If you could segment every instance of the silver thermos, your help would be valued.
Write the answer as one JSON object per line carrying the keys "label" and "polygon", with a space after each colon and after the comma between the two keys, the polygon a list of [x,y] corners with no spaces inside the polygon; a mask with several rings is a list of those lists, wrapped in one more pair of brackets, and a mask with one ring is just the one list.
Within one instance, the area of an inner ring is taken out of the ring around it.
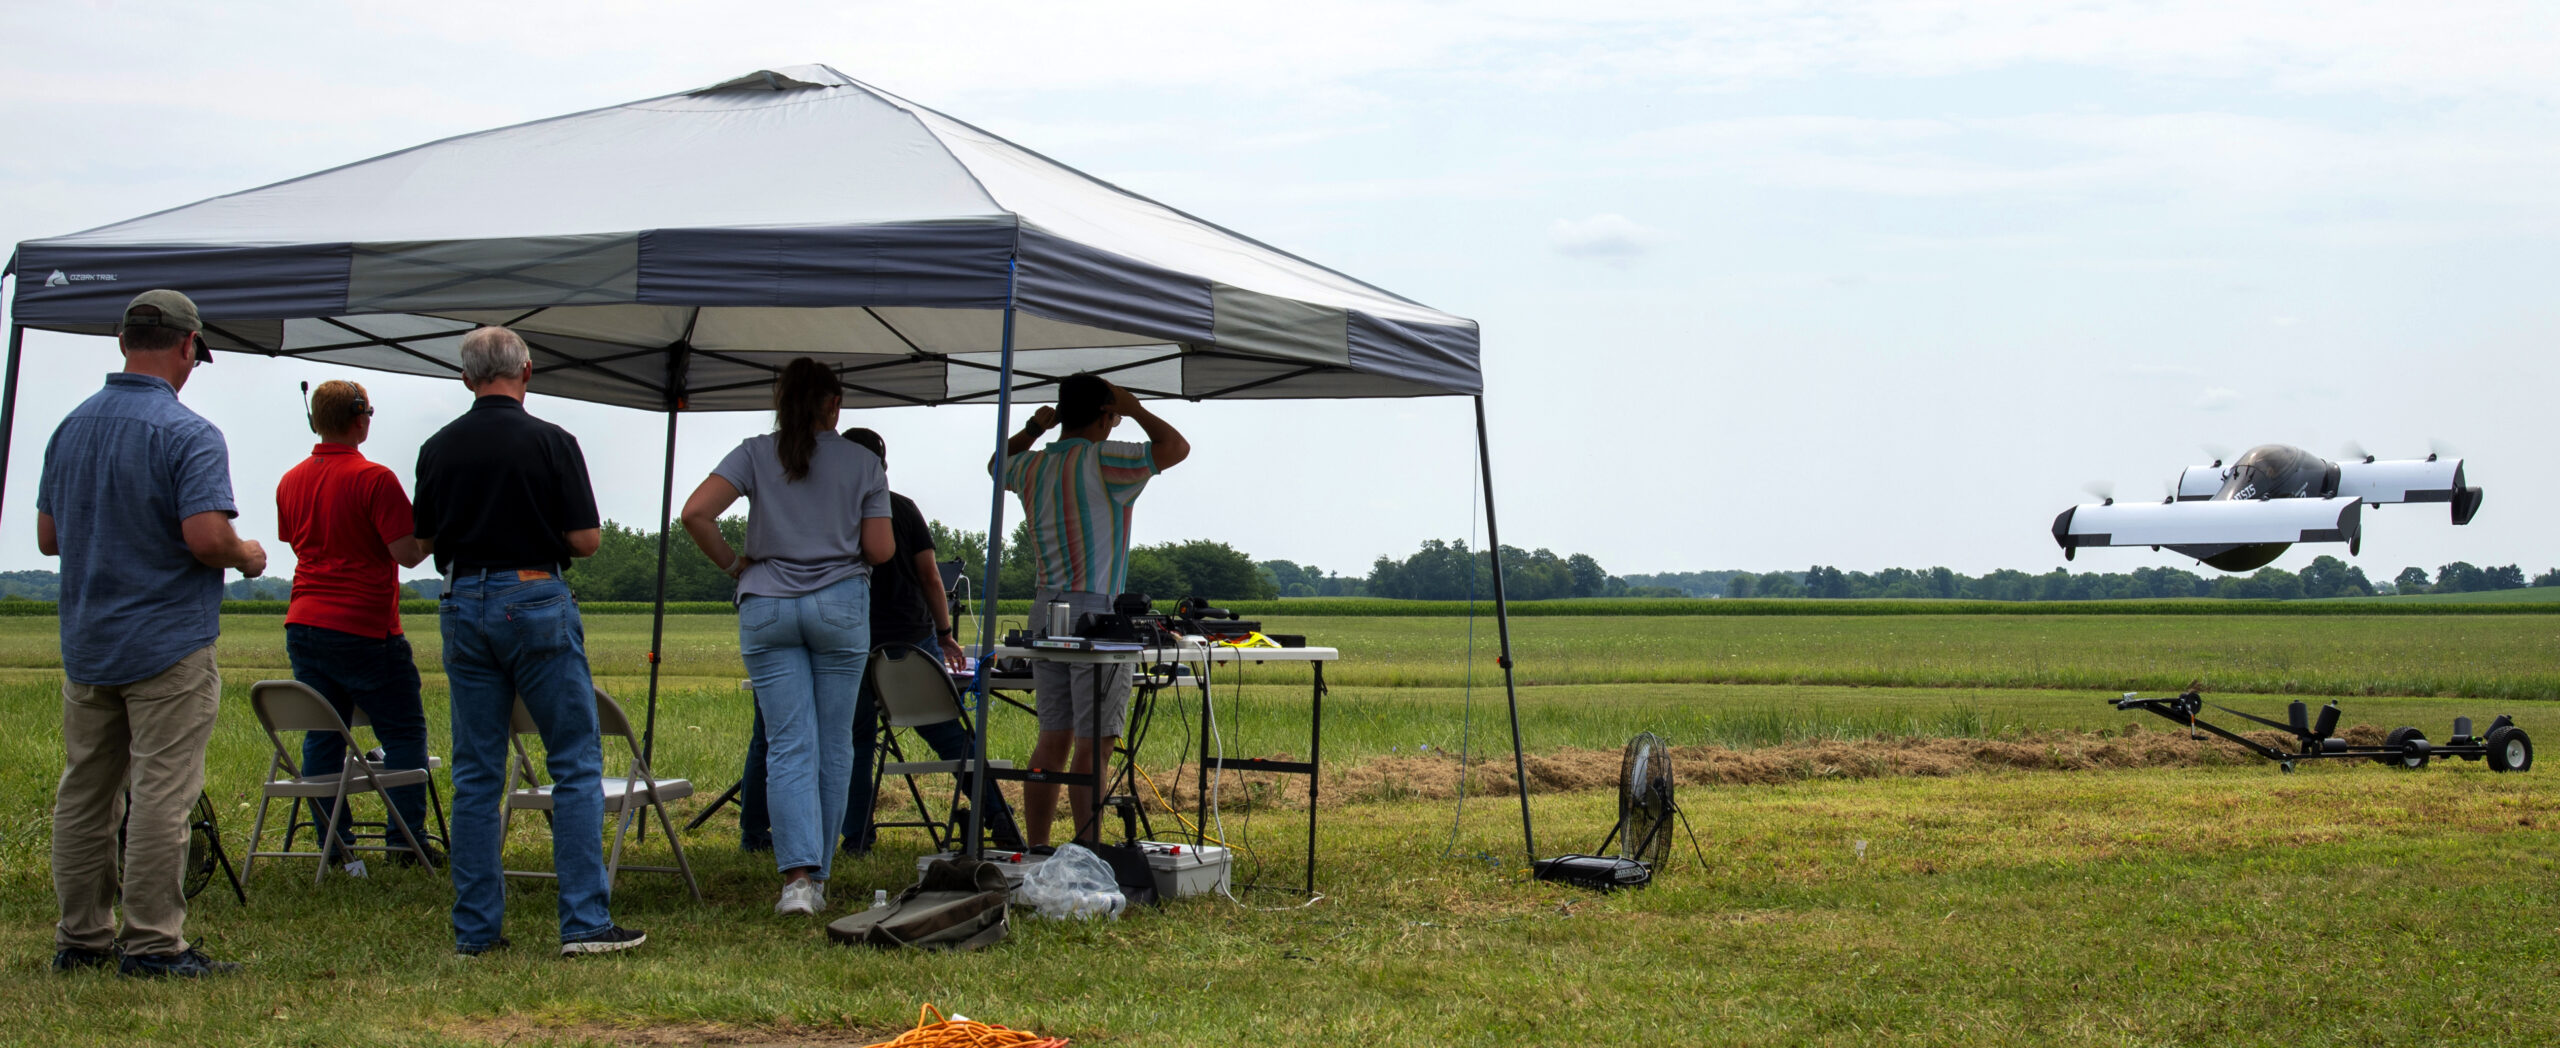
{"label": "silver thermos", "polygon": [[1075,626],[1074,615],[1071,605],[1063,599],[1054,599],[1046,604],[1046,624],[1045,637],[1065,637],[1074,635]]}

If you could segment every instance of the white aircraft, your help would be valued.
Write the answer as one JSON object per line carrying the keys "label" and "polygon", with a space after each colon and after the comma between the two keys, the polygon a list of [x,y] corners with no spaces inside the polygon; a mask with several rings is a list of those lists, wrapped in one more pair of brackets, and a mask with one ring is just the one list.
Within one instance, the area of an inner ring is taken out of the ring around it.
{"label": "white aircraft", "polygon": [[2365,507],[2397,503],[2449,503],[2453,525],[2467,525],[2481,505],[2483,489],[2466,485],[2462,460],[2431,455],[2422,460],[2331,462],[2296,447],[2270,444],[2252,448],[2226,467],[2219,461],[2183,470],[2172,494],[2157,503],[2119,504],[2113,498],[2064,510],[2055,520],[2051,532],[2069,560],[2080,547],[2143,546],[2173,549],[2224,571],[2243,572],[2267,565],[2295,542],[2346,542],[2351,556],[2360,551],[2360,513]]}

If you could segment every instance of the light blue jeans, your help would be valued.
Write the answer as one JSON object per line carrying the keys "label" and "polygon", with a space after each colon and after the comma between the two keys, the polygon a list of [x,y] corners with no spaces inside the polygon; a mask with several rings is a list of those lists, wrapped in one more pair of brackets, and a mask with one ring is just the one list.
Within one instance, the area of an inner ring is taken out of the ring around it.
{"label": "light blue jeans", "polygon": [[510,571],[456,577],[439,601],[444,668],[449,680],[453,752],[450,862],[456,896],[452,918],[457,946],[477,948],[495,944],[502,930],[505,892],[501,834],[513,706],[520,697],[540,731],[554,792],[551,822],[561,938],[567,941],[611,928],[601,832],[601,754],[592,684],[583,646],[583,621],[566,585],[555,577],[523,582]]}
{"label": "light blue jeans", "polygon": [[777,871],[814,866],[818,880],[829,877],[838,827],[842,825],[853,771],[852,732],[859,688],[870,646],[868,576],[845,579],[810,594],[789,598],[748,596],[739,604],[741,656],[752,679],[758,709],[768,730],[767,793]]}

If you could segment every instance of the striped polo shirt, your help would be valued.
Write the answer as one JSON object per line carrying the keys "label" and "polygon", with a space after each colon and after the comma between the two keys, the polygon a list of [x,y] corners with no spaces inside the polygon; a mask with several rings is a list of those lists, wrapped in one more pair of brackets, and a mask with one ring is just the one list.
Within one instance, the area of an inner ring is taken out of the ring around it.
{"label": "striped polo shirt", "polygon": [[1096,442],[1071,437],[1008,459],[1006,466],[1005,487],[1020,496],[1029,526],[1036,585],[1040,588],[1115,594],[1125,587],[1129,561],[1131,507],[1154,472],[1151,443]]}

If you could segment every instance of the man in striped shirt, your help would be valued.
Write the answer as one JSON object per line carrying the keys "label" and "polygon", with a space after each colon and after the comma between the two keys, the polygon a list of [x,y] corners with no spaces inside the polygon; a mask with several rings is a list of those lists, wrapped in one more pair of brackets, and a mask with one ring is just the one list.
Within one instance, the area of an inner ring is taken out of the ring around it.
{"label": "man in striped shirt", "polygon": [[[1185,460],[1191,448],[1179,432],[1144,407],[1134,396],[1095,375],[1079,374],[1061,381],[1056,408],[1042,406],[1008,443],[1003,483],[1023,501],[1034,562],[1035,608],[1064,599],[1077,614],[1110,612],[1112,596],[1125,588],[1129,560],[1131,508],[1151,477]],[[1030,761],[1034,768],[1056,769],[1073,748],[1073,773],[1094,773],[1097,754],[1108,754],[1123,729],[1131,689],[1128,666],[1034,662],[1039,733]],[[1059,788],[1055,784],[1025,783],[1027,839],[1035,851],[1049,847]],[[1093,789],[1079,785],[1070,791],[1076,840],[1090,845],[1096,838]],[[1135,421],[1149,439],[1144,444],[1106,440],[1123,418]],[[1034,453],[1030,446],[1054,424],[1062,427],[1059,439]],[[1094,737],[1096,703],[1102,705],[1099,737]]]}

